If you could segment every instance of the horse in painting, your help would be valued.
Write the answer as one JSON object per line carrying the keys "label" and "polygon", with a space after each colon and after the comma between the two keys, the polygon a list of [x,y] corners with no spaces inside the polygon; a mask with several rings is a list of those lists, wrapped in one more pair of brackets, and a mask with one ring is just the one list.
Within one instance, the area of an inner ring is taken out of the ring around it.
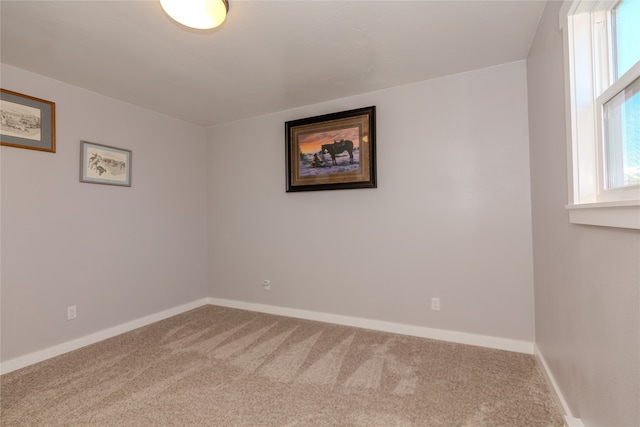
{"label": "horse in painting", "polygon": [[333,144],[326,144],[322,145],[322,153],[328,152],[331,157],[333,165],[337,165],[336,159],[336,155],[346,151],[348,152],[350,159],[350,164],[353,164],[353,142],[349,140],[344,140],[336,141],[335,139]]}

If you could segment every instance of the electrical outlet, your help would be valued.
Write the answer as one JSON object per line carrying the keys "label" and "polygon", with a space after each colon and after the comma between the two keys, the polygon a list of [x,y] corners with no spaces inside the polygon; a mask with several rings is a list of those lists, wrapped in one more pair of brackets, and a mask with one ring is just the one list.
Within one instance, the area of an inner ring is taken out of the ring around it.
{"label": "electrical outlet", "polygon": [[266,290],[270,290],[270,280],[266,279],[264,281],[263,279],[262,285],[265,291]]}
{"label": "electrical outlet", "polygon": [[431,299],[431,309],[434,311],[439,311],[440,309],[440,298],[435,298],[435,297]]}
{"label": "electrical outlet", "polygon": [[67,320],[72,320],[76,319],[77,315],[77,309],[76,305],[72,305],[67,307]]}

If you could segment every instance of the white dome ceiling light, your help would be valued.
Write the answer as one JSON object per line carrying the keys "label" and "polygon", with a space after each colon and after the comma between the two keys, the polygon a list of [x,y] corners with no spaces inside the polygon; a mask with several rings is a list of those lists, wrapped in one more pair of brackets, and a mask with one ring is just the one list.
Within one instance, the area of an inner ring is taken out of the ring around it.
{"label": "white dome ceiling light", "polygon": [[186,26],[197,29],[209,29],[214,28],[222,24],[226,17],[229,8],[229,4],[228,0],[160,0],[160,3],[165,12],[174,20]]}

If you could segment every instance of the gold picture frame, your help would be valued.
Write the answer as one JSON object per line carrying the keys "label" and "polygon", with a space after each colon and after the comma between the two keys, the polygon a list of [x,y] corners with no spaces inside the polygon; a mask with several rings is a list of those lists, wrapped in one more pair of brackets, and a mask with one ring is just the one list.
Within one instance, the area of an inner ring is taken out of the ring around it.
{"label": "gold picture frame", "polygon": [[0,145],[34,150],[55,153],[56,149],[55,140],[55,103],[16,92],[0,88]]}

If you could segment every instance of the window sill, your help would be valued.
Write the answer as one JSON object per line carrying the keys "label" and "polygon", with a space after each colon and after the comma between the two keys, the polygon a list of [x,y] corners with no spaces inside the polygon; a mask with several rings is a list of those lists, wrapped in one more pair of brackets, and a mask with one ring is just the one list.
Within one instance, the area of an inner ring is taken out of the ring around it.
{"label": "window sill", "polygon": [[594,203],[571,205],[567,205],[566,208],[569,212],[569,219],[570,223],[579,224],[634,229],[640,230],[640,201],[629,201],[627,202],[614,202]]}

